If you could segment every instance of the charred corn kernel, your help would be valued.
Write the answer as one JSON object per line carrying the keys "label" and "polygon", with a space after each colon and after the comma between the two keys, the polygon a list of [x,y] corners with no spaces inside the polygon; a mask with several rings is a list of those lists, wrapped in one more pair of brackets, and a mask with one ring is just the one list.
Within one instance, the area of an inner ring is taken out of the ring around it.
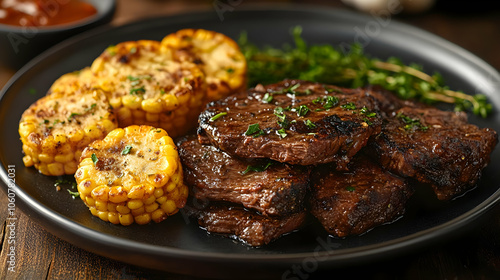
{"label": "charred corn kernel", "polygon": [[161,42],[163,52],[173,53],[174,59],[181,61],[201,61],[202,68],[206,76],[207,88],[206,101],[214,101],[244,88],[246,84],[246,73],[247,69],[245,57],[241,52],[237,43],[229,37],[217,32],[201,29],[183,29],[168,35]]}
{"label": "charred corn kernel", "polygon": [[[149,125],[166,129],[172,137],[180,136],[196,126],[197,119],[188,117],[186,111],[175,115],[171,113],[181,106],[185,106],[190,111],[195,111],[198,115],[203,109],[204,104],[199,102],[191,102],[192,99],[205,100],[206,90],[205,76],[201,68],[193,62],[174,60],[171,53],[161,51],[161,42],[146,40],[119,43],[111,49],[106,49],[92,64],[91,71],[100,86],[106,94],[118,117],[120,128],[134,124],[141,125]],[[163,127],[162,124],[174,122],[174,116],[183,120],[184,124],[176,127],[172,125]],[[127,57],[126,61],[120,57]]]}
{"label": "charred corn kernel", "polygon": [[[110,109],[108,101],[104,92],[94,86],[93,76],[87,68],[81,71],[64,75],[53,84],[48,94],[34,103],[23,113],[19,125],[19,131],[25,155],[32,158],[32,165],[43,174],[47,175],[58,176],[66,174],[74,174],[79,161],[79,157],[84,148],[92,141],[101,139],[109,132],[117,127],[118,123],[113,113]],[[27,160],[26,165],[30,166],[31,162]]]}
{"label": "charred corn kernel", "polygon": [[[189,193],[183,191],[182,169],[176,147],[173,141],[163,129],[147,126],[133,126],[112,130],[104,139],[95,141],[88,146],[82,153],[80,164],[75,174],[80,195],[87,206],[100,218],[105,217],[99,212],[106,212],[107,216],[103,219],[114,223],[118,222],[124,226],[134,222],[140,224],[148,223],[152,220],[158,222],[177,212],[179,206],[183,207]],[[120,213],[116,217],[108,213]],[[158,212],[161,208],[162,212]]]}

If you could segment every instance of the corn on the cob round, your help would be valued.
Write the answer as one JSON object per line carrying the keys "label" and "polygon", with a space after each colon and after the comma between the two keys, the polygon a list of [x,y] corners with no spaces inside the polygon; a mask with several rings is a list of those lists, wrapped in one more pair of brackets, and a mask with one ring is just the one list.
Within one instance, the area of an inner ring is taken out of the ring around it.
{"label": "corn on the cob round", "polygon": [[129,225],[133,223],[146,224],[151,221],[161,222],[184,206],[189,191],[183,182],[182,169],[176,146],[165,130],[144,125],[132,125],[123,129],[119,128],[112,131],[102,140],[95,141],[84,150],[75,176],[81,198],[88,207],[93,215],[115,224]]}
{"label": "corn on the cob round", "polygon": [[91,69],[93,73],[97,78],[99,86],[107,93],[111,105],[117,114],[120,127],[131,125],[148,125],[165,129],[173,137],[183,135],[196,126],[198,114],[203,110],[206,85],[204,75],[200,68],[193,63],[174,61],[170,53],[160,51],[160,42],[146,40],[125,42],[107,48],[92,64]]}
{"label": "corn on the cob round", "polygon": [[108,133],[117,127],[116,119],[103,92],[78,81],[79,73],[72,73],[64,76],[56,83],[50,93],[33,104],[23,113],[19,125],[19,132],[23,146],[24,156],[23,161],[26,166],[35,166],[42,174],[56,176],[75,173],[81,153],[88,144],[95,140],[104,138]]}
{"label": "corn on the cob round", "polygon": [[223,34],[217,32],[201,29],[183,29],[168,35],[161,42],[163,52],[171,53],[174,59],[180,61],[189,61],[198,64],[203,70],[206,76],[207,86],[206,102],[216,100],[243,89],[246,87],[246,77],[247,69],[246,60],[235,41]]}

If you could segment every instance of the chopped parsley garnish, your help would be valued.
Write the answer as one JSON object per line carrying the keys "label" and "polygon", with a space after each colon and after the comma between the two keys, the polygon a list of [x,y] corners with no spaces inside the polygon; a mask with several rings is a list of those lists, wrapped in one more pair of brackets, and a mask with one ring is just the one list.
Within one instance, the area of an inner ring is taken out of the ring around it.
{"label": "chopped parsley garnish", "polygon": [[123,155],[129,154],[132,148],[132,146],[130,145],[126,145],[122,151],[121,152],[122,156]]}
{"label": "chopped parsley garnish", "polygon": [[270,93],[265,93],[265,94],[262,99],[263,102],[266,103],[270,103],[273,99],[273,95]]}
{"label": "chopped parsley garnish", "polygon": [[92,103],[90,107],[85,109],[85,112],[88,112],[95,109],[97,105],[96,103]]}
{"label": "chopped parsley garnish", "polygon": [[72,119],[76,116],[81,115],[78,113],[71,113],[69,117],[68,116],[68,120],[72,121],[70,120]]}
{"label": "chopped parsley garnish", "polygon": [[249,126],[246,132],[245,133],[246,136],[252,136],[255,138],[265,134],[265,132],[261,129],[260,128],[258,123],[250,125]]}
{"label": "chopped parsley garnish", "polygon": [[293,110],[298,113],[296,114],[299,116],[304,116],[311,110],[305,105],[301,105],[298,107]]}
{"label": "chopped parsley garnish", "polygon": [[227,67],[226,72],[230,74],[235,72],[236,71],[232,68],[228,68]]}
{"label": "chopped parsley garnish", "polygon": [[282,128],[276,131],[278,135],[282,138],[284,138],[288,135],[287,134],[285,130],[285,128]]}
{"label": "chopped parsley garnish", "polygon": [[414,118],[416,119],[414,119],[402,114],[398,114],[397,117],[398,118],[403,121],[405,130],[412,130],[419,129],[423,131],[427,131],[429,127],[421,124],[420,119]]}
{"label": "chopped parsley garnish", "polygon": [[350,110],[354,110],[356,109],[356,105],[352,102],[349,102],[349,103],[339,106],[344,109]]}
{"label": "chopped parsley garnish", "polygon": [[227,115],[227,112],[222,112],[220,113],[219,113],[210,118],[209,121],[212,122],[218,119],[223,116]]}
{"label": "chopped parsley garnish", "polygon": [[313,122],[308,119],[304,121],[304,123],[309,129],[313,129],[317,127],[316,126]]}
{"label": "chopped parsley garnish", "polygon": [[72,191],[68,189],[67,188],[68,193],[72,196],[73,199],[78,198],[80,195],[78,191]]}
{"label": "chopped parsley garnish", "polygon": [[329,109],[337,105],[339,101],[337,97],[331,96],[325,96],[327,97],[323,99],[324,105],[323,103],[323,108],[325,109]]}
{"label": "chopped parsley garnish", "polygon": [[283,128],[288,128],[290,124],[290,122],[284,112],[286,110],[281,107],[277,107],[274,109],[274,113],[278,118],[278,119],[277,123]]}
{"label": "chopped parsley garnish", "polygon": [[96,165],[99,160],[98,159],[95,153],[92,153],[91,158],[93,162],[94,165]]}
{"label": "chopped parsley garnish", "polygon": [[376,117],[376,113],[375,112],[371,112],[367,109],[369,108],[364,107],[360,109],[361,114],[365,115],[365,116],[370,118],[375,117]]}
{"label": "chopped parsley garnish", "polygon": [[347,186],[345,189],[350,192],[351,192],[355,191],[355,187],[351,186]]}
{"label": "chopped parsley garnish", "polygon": [[262,172],[264,171],[273,164],[272,162],[268,162],[268,163],[261,165],[248,165],[246,169],[246,170],[240,172],[240,174],[244,175],[250,172]]}
{"label": "chopped parsley garnish", "polygon": [[142,86],[138,88],[133,88],[130,90],[130,94],[143,94],[145,93],[145,89],[144,86]]}

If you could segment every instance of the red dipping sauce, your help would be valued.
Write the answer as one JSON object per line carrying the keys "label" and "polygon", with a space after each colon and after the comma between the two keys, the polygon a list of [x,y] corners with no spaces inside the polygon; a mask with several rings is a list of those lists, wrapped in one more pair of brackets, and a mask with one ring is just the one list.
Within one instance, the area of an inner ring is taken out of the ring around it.
{"label": "red dipping sauce", "polygon": [[19,26],[35,26],[39,27],[61,25],[77,22],[95,15],[97,11],[95,7],[89,3],[78,0],[0,0],[0,24],[3,24]]}

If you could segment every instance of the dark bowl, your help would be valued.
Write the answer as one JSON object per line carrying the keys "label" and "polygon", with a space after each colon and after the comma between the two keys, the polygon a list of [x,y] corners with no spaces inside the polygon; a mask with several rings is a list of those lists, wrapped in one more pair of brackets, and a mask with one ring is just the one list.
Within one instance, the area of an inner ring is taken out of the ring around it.
{"label": "dark bowl", "polygon": [[45,50],[54,45],[74,35],[90,29],[110,22],[116,9],[116,0],[86,0],[90,3],[97,9],[97,14],[87,19],[68,24],[44,27],[23,27],[10,25],[0,24],[0,64],[4,65],[15,70],[19,69],[30,60]]}

